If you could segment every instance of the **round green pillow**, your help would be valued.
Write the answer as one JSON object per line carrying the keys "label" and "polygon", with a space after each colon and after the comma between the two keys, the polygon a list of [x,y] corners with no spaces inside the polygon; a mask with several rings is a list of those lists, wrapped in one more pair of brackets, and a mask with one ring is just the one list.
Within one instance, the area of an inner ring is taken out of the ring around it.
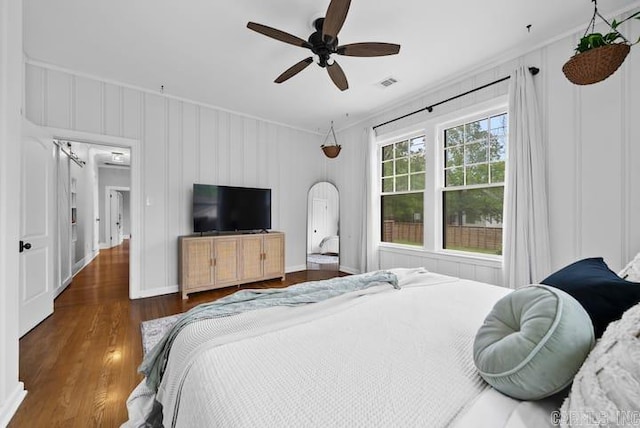
{"label": "round green pillow", "polygon": [[544,285],[530,285],[515,290],[497,302],[477,333],[473,347],[475,364],[481,376],[497,390],[509,396],[523,400],[535,400],[544,398],[559,392],[569,385],[594,345],[594,331],[588,314],[576,300],[564,291]]}

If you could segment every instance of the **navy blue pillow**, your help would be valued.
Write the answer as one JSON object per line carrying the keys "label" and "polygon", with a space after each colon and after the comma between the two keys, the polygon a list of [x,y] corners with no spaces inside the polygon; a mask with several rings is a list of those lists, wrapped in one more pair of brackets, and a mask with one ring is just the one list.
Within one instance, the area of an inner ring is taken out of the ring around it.
{"label": "navy blue pillow", "polygon": [[640,283],[627,281],[621,278],[610,269],[600,256],[588,259],[580,260],[552,274],[543,280],[542,283],[559,289],[569,294],[581,304],[591,319],[596,338],[600,337],[610,322],[619,320],[625,311],[640,301]]}

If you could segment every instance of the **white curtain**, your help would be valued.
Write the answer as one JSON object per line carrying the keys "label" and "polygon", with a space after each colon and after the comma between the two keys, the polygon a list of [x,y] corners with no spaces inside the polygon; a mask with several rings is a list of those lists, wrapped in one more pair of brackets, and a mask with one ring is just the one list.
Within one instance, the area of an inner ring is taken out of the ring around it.
{"label": "white curtain", "polygon": [[362,188],[362,223],[360,241],[361,250],[360,261],[360,268],[361,272],[367,272],[379,269],[377,246],[379,231],[377,201],[377,157],[375,132],[372,127],[366,130],[366,135],[364,155],[364,163],[365,169],[364,180]]}
{"label": "white curtain", "polygon": [[549,274],[550,264],[550,256],[545,159],[545,144],[542,137],[536,94],[532,76],[527,67],[520,67],[511,74],[509,92],[509,129],[508,160],[505,203],[504,242],[504,278],[505,286],[515,288],[540,281]]}

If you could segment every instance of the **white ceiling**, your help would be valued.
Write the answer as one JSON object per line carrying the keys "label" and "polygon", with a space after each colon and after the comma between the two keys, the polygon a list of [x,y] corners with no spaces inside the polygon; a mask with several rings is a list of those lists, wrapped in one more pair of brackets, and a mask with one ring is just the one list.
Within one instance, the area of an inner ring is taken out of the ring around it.
{"label": "white ceiling", "polygon": [[[338,129],[369,115],[379,108],[401,101],[422,89],[453,75],[469,70],[513,52],[523,52],[588,22],[592,13],[591,0],[466,0],[430,2],[423,0],[353,0],[346,22],[339,36],[341,44],[370,41],[402,44],[400,55],[376,58],[336,57],[349,79],[350,89],[342,93],[335,87],[324,70],[314,64],[282,85],[272,81],[288,67],[310,55],[308,50],[276,41],[247,29],[247,21],[253,21],[277,28],[305,39],[312,33],[311,21],[325,12],[330,0],[180,0],[24,0],[25,52],[29,58],[107,79],[158,91],[163,84],[165,93],[300,128],[325,132],[333,119]],[[604,14],[640,3],[636,0],[600,0],[599,7]],[[391,76],[400,82],[384,90],[375,84]],[[531,34],[525,29],[528,24],[532,25]]]}
{"label": "white ceiling", "polygon": [[[88,161],[87,156],[93,157],[94,161],[98,167],[107,167],[130,168],[130,149],[126,148],[108,146],[72,141],[67,142],[71,145],[71,150],[79,156],[80,160],[87,162]],[[122,154],[122,162],[117,162],[113,160],[113,154],[115,153]]]}
{"label": "white ceiling", "polygon": [[[93,151],[91,152],[98,167],[113,167],[130,168],[130,152],[128,149],[116,148],[100,148],[100,146],[92,145],[91,147]],[[113,159],[113,154],[115,153],[122,154],[122,161],[118,162]]]}

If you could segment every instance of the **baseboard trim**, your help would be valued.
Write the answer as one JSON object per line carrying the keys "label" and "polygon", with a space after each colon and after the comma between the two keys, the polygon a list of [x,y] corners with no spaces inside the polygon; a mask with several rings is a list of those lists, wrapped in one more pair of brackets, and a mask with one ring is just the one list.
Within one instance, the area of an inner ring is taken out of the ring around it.
{"label": "baseboard trim", "polygon": [[18,382],[18,383],[12,394],[8,398],[5,403],[0,408],[0,427],[6,427],[9,423],[27,394],[27,392],[24,388],[23,382]]}
{"label": "baseboard trim", "polygon": [[352,268],[347,266],[340,265],[339,269],[342,273],[343,272],[350,274],[359,274],[361,273],[359,269]]}
{"label": "baseboard trim", "polygon": [[74,264],[73,268],[75,272],[73,273],[73,277],[74,277],[80,272],[98,256],[99,252],[99,250],[97,250],[87,256],[86,256],[81,260]]}
{"label": "baseboard trim", "polygon": [[58,297],[71,283],[73,278],[72,276],[63,281],[61,286],[54,290],[54,299]]}
{"label": "baseboard trim", "polygon": [[138,290],[138,292],[135,296],[130,294],[130,299],[138,299],[154,297],[168,294],[179,293],[179,287],[180,286],[176,285],[171,286],[161,287],[143,290]]}
{"label": "baseboard trim", "polygon": [[295,272],[302,271],[307,269],[306,265],[302,264],[304,265],[301,265],[285,267],[285,273],[290,273]]}
{"label": "baseboard trim", "polygon": [[103,242],[100,242],[99,244],[99,248],[102,249],[109,249],[110,247],[110,246]]}

